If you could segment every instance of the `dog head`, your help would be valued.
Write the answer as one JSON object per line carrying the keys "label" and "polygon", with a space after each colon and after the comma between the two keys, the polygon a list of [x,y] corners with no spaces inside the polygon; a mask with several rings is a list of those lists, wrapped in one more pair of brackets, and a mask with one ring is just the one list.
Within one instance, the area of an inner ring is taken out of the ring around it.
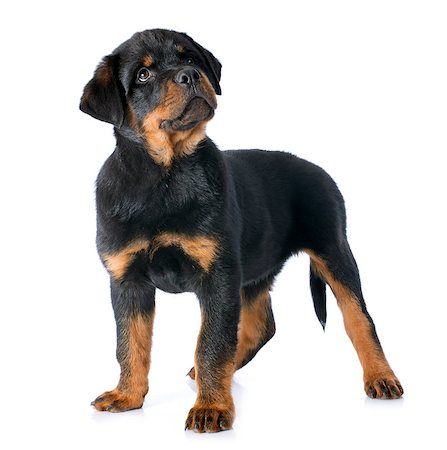
{"label": "dog head", "polygon": [[156,163],[169,166],[176,156],[192,153],[200,141],[204,139],[206,123],[212,118],[217,105],[216,94],[221,94],[220,81],[221,64],[211,53],[185,34],[167,30],[156,29],[137,33],[121,45],[111,54],[103,58],[93,76],[84,89],[80,105],[82,111],[100,120],[113,124],[117,130],[125,133],[133,139],[142,141]]}

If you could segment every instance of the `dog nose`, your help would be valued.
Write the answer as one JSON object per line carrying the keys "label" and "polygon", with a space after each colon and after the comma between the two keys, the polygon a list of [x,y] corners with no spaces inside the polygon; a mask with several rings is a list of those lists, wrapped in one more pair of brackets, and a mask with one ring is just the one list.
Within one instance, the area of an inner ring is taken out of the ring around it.
{"label": "dog nose", "polygon": [[195,85],[200,79],[200,75],[198,71],[192,67],[187,67],[182,69],[177,73],[175,77],[175,81],[177,84],[191,86]]}

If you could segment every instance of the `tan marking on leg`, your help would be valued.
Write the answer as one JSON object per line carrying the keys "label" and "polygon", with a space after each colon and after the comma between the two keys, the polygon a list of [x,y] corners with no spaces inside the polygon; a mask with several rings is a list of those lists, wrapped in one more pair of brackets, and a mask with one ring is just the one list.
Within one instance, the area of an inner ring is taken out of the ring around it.
{"label": "tan marking on leg", "polygon": [[328,268],[325,261],[310,250],[304,250],[309,254],[314,269],[324,278],[331,288],[342,312],[345,329],[357,353],[364,371],[365,390],[368,382],[381,378],[397,380],[391,368],[388,363],[382,350],[373,337],[373,331],[370,322],[363,312],[359,301],[351,291],[334,277]]}
{"label": "tan marking on leg", "polygon": [[119,383],[115,389],[104,393],[100,396],[92,403],[95,408],[100,411],[106,411],[117,412],[140,408],[144,402],[144,398],[148,391],[148,374],[150,366],[150,355],[152,344],[152,333],[153,329],[154,311],[150,314],[146,315],[138,315],[130,318],[125,338],[127,340],[123,350],[126,353],[121,363],[121,371]]}
{"label": "tan marking on leg", "polygon": [[141,251],[147,251],[149,247],[149,241],[142,239],[134,242],[130,244],[123,249],[115,253],[111,254],[102,254],[101,257],[105,264],[107,269],[114,279],[118,281],[122,279],[134,258],[136,254]]}
{"label": "tan marking on leg", "polygon": [[[213,374],[206,374],[205,378],[198,370],[197,359],[196,357],[195,370],[196,368],[197,394],[197,401],[202,404],[209,404],[213,403],[223,407],[225,405],[233,404],[231,393],[232,380],[234,372],[234,362],[230,361],[221,368],[216,368]],[[217,389],[213,389],[211,385],[220,387]],[[206,377],[210,377],[210,381]]]}
{"label": "tan marking on leg", "polygon": [[215,370],[213,374],[207,374],[205,378],[201,373],[197,365],[197,356],[195,370],[197,374],[196,378],[197,390],[197,398],[193,407],[189,412],[186,422],[186,428],[192,430],[202,433],[205,432],[217,432],[231,428],[234,421],[235,413],[235,409],[231,391],[233,372],[234,374],[234,365],[232,361],[220,368]]}
{"label": "tan marking on leg", "polygon": [[162,247],[167,247],[172,245],[180,247],[183,251],[186,254],[198,263],[206,273],[208,272],[217,257],[219,248],[217,241],[213,238],[202,236],[193,237],[172,233],[161,233],[155,237],[150,252],[152,258],[156,251]]}
{"label": "tan marking on leg", "polygon": [[138,395],[146,395],[148,388],[148,374],[150,363],[150,355],[152,344],[152,338],[154,315],[153,313],[149,315],[136,315],[130,319],[128,331],[128,343],[127,354],[125,360],[125,369],[122,374],[118,385],[118,389]]}
{"label": "tan marking on leg", "polygon": [[242,305],[240,315],[238,335],[238,344],[235,359],[235,369],[240,367],[250,352],[258,348],[261,340],[265,337],[270,304],[270,299],[269,290],[267,289],[259,294],[256,298],[248,301],[244,298],[243,292],[241,292]]}
{"label": "tan marking on leg", "polygon": [[194,405],[189,412],[186,422],[186,428],[192,430],[199,432],[216,432],[231,428],[235,414],[234,404],[231,391],[233,374],[235,369],[233,354],[228,354],[226,362],[219,362],[205,354],[200,353],[203,342],[204,336],[207,336],[207,329],[210,325],[203,310],[202,311],[202,321],[195,354],[195,363],[194,370],[197,389],[197,397]]}

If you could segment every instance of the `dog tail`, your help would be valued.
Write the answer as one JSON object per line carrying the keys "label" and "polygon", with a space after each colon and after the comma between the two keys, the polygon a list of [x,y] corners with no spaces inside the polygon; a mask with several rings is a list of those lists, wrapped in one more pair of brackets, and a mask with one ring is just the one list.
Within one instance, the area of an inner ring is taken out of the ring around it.
{"label": "dog tail", "polygon": [[327,316],[326,301],[326,283],[313,269],[311,264],[310,269],[310,283],[311,293],[313,300],[315,312],[319,321],[322,326],[323,330],[325,330]]}

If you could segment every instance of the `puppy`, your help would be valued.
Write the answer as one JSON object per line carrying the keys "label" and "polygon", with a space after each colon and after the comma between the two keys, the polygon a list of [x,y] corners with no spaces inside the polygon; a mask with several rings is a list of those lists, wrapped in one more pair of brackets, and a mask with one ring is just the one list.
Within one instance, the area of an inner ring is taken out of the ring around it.
{"label": "puppy", "polygon": [[156,28],[136,34],[103,59],[85,88],[80,105],[82,111],[114,126],[117,147],[101,169],[97,181],[97,246],[100,257],[110,275],[111,297],[117,325],[117,358],[122,370],[117,387],[100,395],[92,404],[97,410],[117,412],[141,407],[147,393],[156,288],[170,293],[195,292],[200,303],[202,323],[193,366],[189,374],[197,382],[197,400],[187,416],[186,428],[200,432],[215,432],[232,428],[235,412],[231,391],[233,373],[248,363],[276,331],[269,293],[275,278],[290,256],[304,251],[310,258],[310,284],[317,317],[324,328],[326,321],[326,284],[333,291],[343,315],[346,330],[357,352],[364,371],[365,392],[372,398],[398,398],[404,393],[401,384],[388,364],[363,298],[357,266],[346,237],[346,217],[343,199],[335,183],[321,168],[287,153],[257,150],[220,151],[206,134],[206,124],[214,115],[220,88],[221,64],[211,53],[185,34]]}

